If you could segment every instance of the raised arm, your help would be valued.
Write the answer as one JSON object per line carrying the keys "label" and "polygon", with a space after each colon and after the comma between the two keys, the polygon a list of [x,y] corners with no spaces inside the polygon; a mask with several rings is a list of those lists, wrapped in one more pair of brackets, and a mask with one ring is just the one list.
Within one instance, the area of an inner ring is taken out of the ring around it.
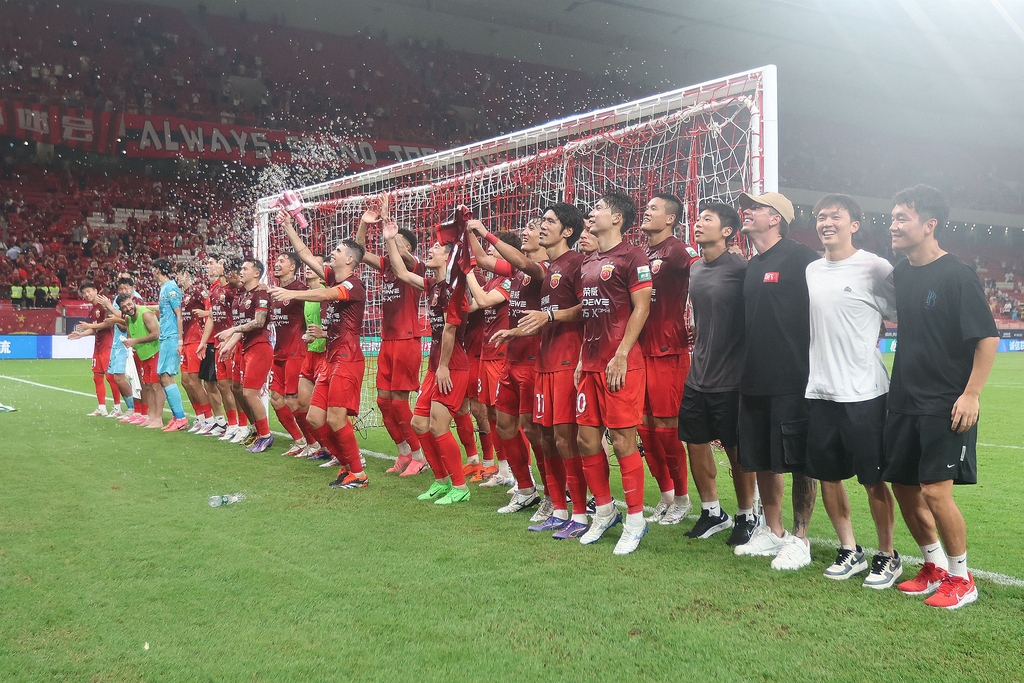
{"label": "raised arm", "polygon": [[[481,222],[477,220],[469,220],[468,227],[480,240],[494,246],[498,253],[515,268],[533,277],[543,277],[544,269],[540,264],[532,260],[519,250],[503,242],[487,231]],[[478,263],[483,266],[478,256]]]}
{"label": "raised arm", "polygon": [[338,301],[340,298],[338,290],[334,287],[309,290],[291,290],[280,287],[271,287],[269,291],[271,298],[275,301],[311,301],[315,302]]}
{"label": "raised arm", "polygon": [[410,271],[401,254],[397,241],[398,229],[397,224],[392,218],[385,219],[382,232],[388,252],[393,272],[398,279],[420,290],[425,290],[424,278]]}
{"label": "raised arm", "polygon": [[314,256],[309,248],[304,242],[295,230],[292,217],[288,212],[282,209],[278,214],[278,218],[288,238],[293,249],[302,262],[308,266],[320,277],[326,280],[323,266]]}
{"label": "raised arm", "polygon": [[[368,208],[361,217],[358,225],[355,240],[359,245],[366,249],[366,236],[369,225],[378,223],[382,220],[380,213],[372,208]],[[382,260],[379,256],[366,250],[363,257],[363,263],[378,271],[382,271]]]}
{"label": "raised arm", "polygon": [[479,283],[476,277],[471,274],[466,276],[467,287],[473,299],[473,304],[477,308],[471,308],[471,310],[494,307],[507,300],[507,298],[498,288],[486,293]]}

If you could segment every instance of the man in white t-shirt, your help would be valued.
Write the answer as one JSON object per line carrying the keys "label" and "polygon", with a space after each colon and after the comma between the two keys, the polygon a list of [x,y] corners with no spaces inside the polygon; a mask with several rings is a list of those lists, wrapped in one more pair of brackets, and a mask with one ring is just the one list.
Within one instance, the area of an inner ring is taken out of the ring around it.
{"label": "man in white t-shirt", "polygon": [[856,476],[866,490],[878,537],[878,553],[874,556],[864,586],[879,589],[889,588],[902,573],[901,557],[893,550],[894,499],[882,476],[885,469],[883,439],[889,378],[877,345],[883,319],[895,320],[895,294],[892,264],[872,253],[854,248],[852,235],[858,231],[861,212],[855,200],[846,195],[830,194],[820,199],[814,209],[817,233],[825,249],[825,256],[806,267],[810,319],[809,378],[805,396],[809,401],[806,474],[820,481],[823,502],[841,543],[835,563],[825,570],[826,578],[845,580],[868,569],[868,562],[860,545],[856,543],[850,516],[850,506],[843,480]]}

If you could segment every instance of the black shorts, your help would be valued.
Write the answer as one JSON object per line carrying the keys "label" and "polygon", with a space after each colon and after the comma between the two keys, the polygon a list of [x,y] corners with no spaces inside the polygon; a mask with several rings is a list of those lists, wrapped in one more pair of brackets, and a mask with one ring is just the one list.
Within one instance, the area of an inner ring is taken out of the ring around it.
{"label": "black shorts", "polygon": [[977,460],[976,456],[977,424],[962,435],[952,430],[950,417],[922,416],[888,412],[884,433],[885,456],[887,461],[884,477],[885,481],[908,486],[916,486],[923,482],[932,482],[952,480],[955,484],[977,484]]}
{"label": "black shorts", "polygon": [[771,396],[753,396],[741,394],[738,419],[739,447],[738,459],[744,472],[761,472],[770,471],[776,473],[801,472],[805,469],[808,420],[808,404],[802,393]]}
{"label": "black shorts", "polygon": [[213,382],[217,380],[216,373],[216,355],[217,351],[213,343],[208,343],[206,347],[206,354],[200,364],[200,370],[198,374],[201,381]]}
{"label": "black shorts", "polygon": [[841,481],[856,476],[861,485],[875,484],[881,481],[886,465],[883,446],[883,438],[886,419],[886,395],[865,401],[844,403],[813,399],[809,400],[809,422],[808,426],[805,475],[824,481]]}
{"label": "black shorts", "polygon": [[678,416],[678,433],[680,441],[688,443],[704,444],[719,440],[725,448],[735,448],[738,443],[738,428],[739,392],[703,392],[687,385],[684,389]]}

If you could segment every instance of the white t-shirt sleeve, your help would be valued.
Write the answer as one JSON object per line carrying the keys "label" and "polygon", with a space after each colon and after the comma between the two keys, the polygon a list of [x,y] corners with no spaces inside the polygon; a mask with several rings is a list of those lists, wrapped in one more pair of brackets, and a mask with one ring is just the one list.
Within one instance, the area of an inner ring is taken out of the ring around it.
{"label": "white t-shirt sleeve", "polygon": [[877,256],[874,271],[874,280],[873,295],[878,309],[882,315],[883,319],[892,322],[897,321],[893,267],[888,261]]}

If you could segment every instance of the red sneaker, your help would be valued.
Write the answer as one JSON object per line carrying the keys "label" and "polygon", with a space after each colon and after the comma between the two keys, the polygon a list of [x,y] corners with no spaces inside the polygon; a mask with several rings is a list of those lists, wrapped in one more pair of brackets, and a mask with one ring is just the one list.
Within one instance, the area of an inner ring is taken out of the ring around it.
{"label": "red sneaker", "polygon": [[957,575],[947,574],[933,595],[925,600],[925,604],[933,607],[949,609],[956,609],[976,601],[978,597],[978,592],[972,575],[968,574],[966,579]]}
{"label": "red sneaker", "polygon": [[934,563],[926,562],[921,569],[913,579],[898,584],[897,589],[908,595],[929,595],[935,591],[948,574],[946,570],[937,567]]}
{"label": "red sneaker", "polygon": [[188,420],[185,418],[174,418],[163,428],[163,431],[168,432],[182,431],[188,428]]}
{"label": "red sneaker", "polygon": [[385,471],[387,473],[402,473],[412,460],[411,455],[400,455],[393,466]]}
{"label": "red sneaker", "polygon": [[406,477],[418,474],[427,468],[427,463],[424,461],[413,460],[399,476]]}

